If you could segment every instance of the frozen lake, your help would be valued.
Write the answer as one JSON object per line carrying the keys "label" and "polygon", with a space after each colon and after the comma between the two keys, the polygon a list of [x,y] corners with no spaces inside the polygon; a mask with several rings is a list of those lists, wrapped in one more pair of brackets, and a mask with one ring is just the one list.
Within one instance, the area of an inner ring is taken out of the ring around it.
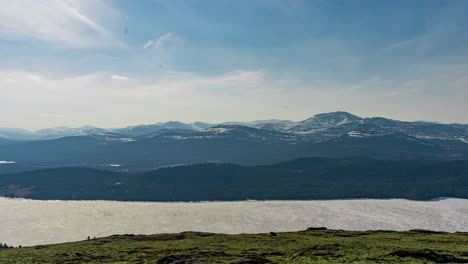
{"label": "frozen lake", "polygon": [[447,231],[468,231],[468,199],[445,199],[434,201],[410,201],[401,199],[379,200],[284,201],[205,202],[199,203],[164,203],[142,202],[88,201],[43,201],[0,198],[0,242],[15,245],[33,245],[66,242],[86,239],[87,236],[98,237],[116,234],[147,234],[189,231],[200,231],[224,233],[255,233],[275,231],[295,231],[314,226],[323,226],[335,229],[360,230],[372,230],[381,229],[394,230],[423,229]]}

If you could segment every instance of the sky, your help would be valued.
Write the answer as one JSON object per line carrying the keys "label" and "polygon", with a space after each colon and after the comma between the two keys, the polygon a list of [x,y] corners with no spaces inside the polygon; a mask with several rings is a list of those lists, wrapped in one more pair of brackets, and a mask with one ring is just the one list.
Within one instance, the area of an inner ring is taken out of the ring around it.
{"label": "sky", "polygon": [[336,111],[347,111],[363,117],[379,116],[410,121],[418,120],[468,123],[468,1],[446,0],[379,1],[371,0],[256,0],[242,1],[220,0],[105,0],[0,0],[0,127],[14,127],[32,130],[49,127],[64,126],[76,127],[87,125],[110,128],[175,120],[185,122],[203,121],[210,123],[267,119],[303,120],[317,113]]}

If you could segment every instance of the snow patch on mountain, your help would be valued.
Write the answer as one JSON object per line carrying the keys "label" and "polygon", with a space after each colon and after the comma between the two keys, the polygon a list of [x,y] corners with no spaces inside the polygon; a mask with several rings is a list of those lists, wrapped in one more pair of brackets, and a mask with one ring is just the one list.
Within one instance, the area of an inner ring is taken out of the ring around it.
{"label": "snow patch on mountain", "polygon": [[212,132],[216,134],[222,134],[227,133],[231,130],[230,128],[222,127],[213,127],[215,128],[211,128],[207,129],[208,132]]}
{"label": "snow patch on mountain", "polygon": [[118,135],[110,133],[100,133],[96,135],[100,137],[99,138],[104,140],[107,141],[116,141],[129,142],[133,142],[137,140],[132,138],[126,137],[121,137]]}

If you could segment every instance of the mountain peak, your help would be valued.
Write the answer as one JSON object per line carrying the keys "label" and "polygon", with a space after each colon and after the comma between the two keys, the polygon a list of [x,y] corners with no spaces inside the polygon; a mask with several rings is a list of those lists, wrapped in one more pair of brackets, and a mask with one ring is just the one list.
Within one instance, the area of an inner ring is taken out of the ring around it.
{"label": "mountain peak", "polygon": [[313,118],[328,119],[332,119],[330,118],[337,119],[347,119],[351,121],[354,121],[362,119],[361,117],[354,115],[348,112],[342,111],[337,111],[335,112],[323,113],[314,115],[314,116],[306,120],[308,120]]}
{"label": "mountain peak", "polygon": [[317,114],[310,118],[303,121],[301,122],[320,125],[321,127],[334,126],[357,121],[362,119],[361,117],[342,111],[336,111],[338,112],[334,112]]}
{"label": "mountain peak", "polygon": [[345,124],[357,121],[362,119],[361,117],[342,111],[333,112],[317,114],[305,120],[301,121],[297,123],[288,130],[293,131],[299,132],[303,131],[309,131],[315,129],[319,129],[342,125]]}

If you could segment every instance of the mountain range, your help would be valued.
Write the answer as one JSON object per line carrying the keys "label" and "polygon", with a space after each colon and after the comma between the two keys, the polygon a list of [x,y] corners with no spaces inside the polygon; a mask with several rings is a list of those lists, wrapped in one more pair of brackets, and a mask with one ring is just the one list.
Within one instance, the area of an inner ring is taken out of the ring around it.
{"label": "mountain range", "polygon": [[444,160],[468,159],[468,125],[460,124],[443,124],[432,122],[407,122],[378,117],[364,118],[345,112],[333,112],[316,115],[303,121],[295,122],[284,120],[268,120],[249,122],[228,122],[220,124],[170,122],[113,129],[105,129],[92,127],[44,129],[34,132],[18,129],[0,129],[0,161],[11,161],[0,165],[0,173],[15,172],[47,167],[80,166],[126,171],[143,170],[152,170],[160,167],[208,162],[230,162],[245,165],[269,164],[302,157],[320,157],[337,158],[360,157],[376,159],[405,160],[413,159]]}
{"label": "mountain range", "polygon": [[172,121],[147,125],[142,125],[113,129],[107,129],[90,126],[85,126],[78,128],[60,127],[44,129],[33,132],[22,129],[8,128],[0,128],[0,139],[12,141],[37,140],[55,139],[63,137],[93,135],[105,133],[113,133],[136,137],[166,129],[176,129],[202,131],[212,127],[221,126],[241,126],[299,134],[305,134],[310,135],[315,141],[322,141],[331,137],[335,137],[354,130],[371,129],[392,132],[397,132],[406,134],[420,138],[432,139],[457,140],[468,144],[468,124],[445,124],[421,121],[411,122],[400,121],[381,117],[363,118],[357,116],[346,112],[339,111],[328,113],[318,114],[303,121],[295,122],[288,120],[280,120],[276,119],[247,122],[226,122],[218,124],[210,124],[201,122],[187,123]]}

